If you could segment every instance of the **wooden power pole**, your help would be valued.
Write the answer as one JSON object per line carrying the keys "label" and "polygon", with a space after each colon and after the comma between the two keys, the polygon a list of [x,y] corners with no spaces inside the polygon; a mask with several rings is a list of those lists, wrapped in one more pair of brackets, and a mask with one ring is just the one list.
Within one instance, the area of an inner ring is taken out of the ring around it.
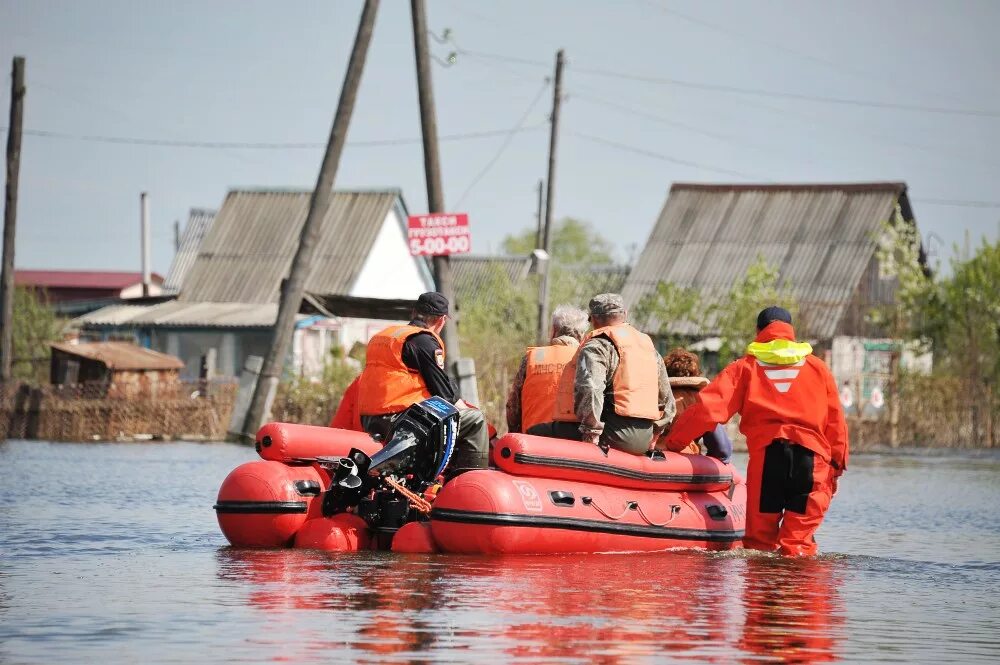
{"label": "wooden power pole", "polygon": [[550,287],[549,279],[552,262],[551,233],[554,198],[556,155],[561,95],[562,74],[564,61],[564,53],[561,49],[557,52],[555,70],[553,105],[551,119],[545,214],[543,234],[543,248],[549,257],[541,274],[538,309],[539,313],[538,341],[540,345],[548,344],[550,331],[549,296]]}
{"label": "wooden power pole", "polygon": [[23,57],[17,56],[13,58],[10,112],[6,152],[6,183],[2,259],[2,270],[0,270],[0,383],[8,383],[12,376],[14,276],[14,268],[16,216],[23,117],[23,105],[26,92],[24,71],[25,61]]}
{"label": "wooden power pole", "polygon": [[301,230],[298,247],[291,266],[288,279],[283,282],[278,313],[268,354],[264,360],[242,428],[244,435],[252,437],[262,424],[269,411],[283,368],[294,330],[295,319],[304,296],[306,281],[310,274],[321,225],[331,203],[335,178],[361,78],[380,0],[365,0],[361,17],[329,139],[305,221]]}
{"label": "wooden power pole", "polygon": [[[436,119],[427,35],[426,10],[424,0],[411,0],[411,12],[414,42],[420,114],[421,118],[428,213],[445,213],[441,179]],[[433,256],[433,263],[436,287],[449,301],[453,314],[457,304],[448,256]],[[454,316],[450,316],[445,325],[444,340],[450,368],[460,357],[458,333]]]}
{"label": "wooden power pole", "polygon": [[535,249],[543,249],[543,244],[544,240],[543,235],[544,198],[544,181],[539,179],[537,186],[537,208],[536,217],[537,227]]}

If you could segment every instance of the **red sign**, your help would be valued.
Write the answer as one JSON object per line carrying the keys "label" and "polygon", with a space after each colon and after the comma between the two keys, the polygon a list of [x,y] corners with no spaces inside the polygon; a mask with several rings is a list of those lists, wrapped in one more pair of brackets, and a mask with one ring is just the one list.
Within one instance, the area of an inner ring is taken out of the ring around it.
{"label": "red sign", "polygon": [[436,214],[408,216],[408,237],[410,252],[413,256],[432,255],[446,255],[464,253],[471,251],[471,236],[467,213],[452,214],[448,213],[438,213]]}

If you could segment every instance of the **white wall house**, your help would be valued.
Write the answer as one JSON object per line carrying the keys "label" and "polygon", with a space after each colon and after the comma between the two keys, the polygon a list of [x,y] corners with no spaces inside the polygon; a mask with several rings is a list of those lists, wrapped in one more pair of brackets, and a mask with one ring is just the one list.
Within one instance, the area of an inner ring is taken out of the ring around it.
{"label": "white wall house", "polygon": [[[185,362],[184,376],[197,378],[203,357],[214,349],[217,376],[238,376],[249,356],[266,354],[277,309],[281,282],[287,275],[308,207],[310,192],[303,190],[231,190],[207,231],[190,266],[185,272],[177,300],[150,306],[111,306],[76,320],[88,338],[104,339],[132,334],[141,345],[178,356]],[[323,220],[312,273],[305,286],[309,294],[392,300],[415,300],[419,294],[433,289],[433,278],[426,260],[410,255],[406,235],[407,212],[399,190],[336,192],[330,210]],[[356,343],[366,344],[372,335],[393,321],[300,314],[289,356],[288,373],[318,378],[333,346],[349,351]]]}

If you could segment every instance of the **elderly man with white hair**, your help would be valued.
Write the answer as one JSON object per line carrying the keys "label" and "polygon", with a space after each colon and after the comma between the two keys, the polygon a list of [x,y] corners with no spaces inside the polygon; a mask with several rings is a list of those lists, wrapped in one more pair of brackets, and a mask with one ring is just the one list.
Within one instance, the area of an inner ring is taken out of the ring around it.
{"label": "elderly man with white hair", "polygon": [[583,310],[567,305],[560,305],[552,313],[551,339],[549,345],[528,348],[510,390],[506,406],[507,425],[510,432],[527,432],[531,427],[551,421],[554,406],[557,384],[565,366],[572,361],[580,344],[589,327],[587,314]]}

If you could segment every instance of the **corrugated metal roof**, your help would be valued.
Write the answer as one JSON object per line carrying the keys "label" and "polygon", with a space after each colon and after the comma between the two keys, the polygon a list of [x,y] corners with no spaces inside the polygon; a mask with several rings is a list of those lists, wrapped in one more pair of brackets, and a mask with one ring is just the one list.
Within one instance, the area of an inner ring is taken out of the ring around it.
{"label": "corrugated metal roof", "polygon": [[[780,269],[781,278],[789,281],[800,304],[800,327],[804,334],[819,338],[832,337],[864,273],[875,255],[880,225],[891,217],[897,200],[904,200],[907,211],[906,183],[888,182],[884,183],[761,185],[674,184],[645,248],[623,289],[623,296],[631,308],[661,281],[699,290],[707,304],[719,301],[760,256]],[[651,329],[659,328],[659,321],[643,322]]]}
{"label": "corrugated metal roof", "polygon": [[159,370],[182,369],[185,365],[180,359],[174,356],[144,348],[137,345],[125,342],[95,342],[74,344],[50,343],[52,348],[71,355],[99,362],[114,370]]}
{"label": "corrugated metal roof", "polygon": [[135,306],[119,305],[106,307],[74,320],[74,325],[86,328],[158,326],[163,327],[208,328],[267,328],[273,326],[277,316],[278,303],[217,303],[205,302],[189,303],[176,300],[149,306]]}
{"label": "corrugated metal roof", "polygon": [[[187,302],[225,303],[274,303],[278,301],[281,281],[287,276],[307,213],[312,192],[304,190],[235,190],[229,192],[198,252],[196,260],[185,278],[179,300]],[[398,190],[375,191],[337,191],[320,228],[313,273],[306,282],[306,291],[314,293],[348,295],[390,210],[402,198]]]}
{"label": "corrugated metal roof", "polygon": [[186,275],[194,263],[203,240],[211,227],[216,215],[216,210],[193,208],[190,211],[188,220],[180,240],[180,245],[173,259],[164,287],[168,291],[176,292],[180,290]]}

